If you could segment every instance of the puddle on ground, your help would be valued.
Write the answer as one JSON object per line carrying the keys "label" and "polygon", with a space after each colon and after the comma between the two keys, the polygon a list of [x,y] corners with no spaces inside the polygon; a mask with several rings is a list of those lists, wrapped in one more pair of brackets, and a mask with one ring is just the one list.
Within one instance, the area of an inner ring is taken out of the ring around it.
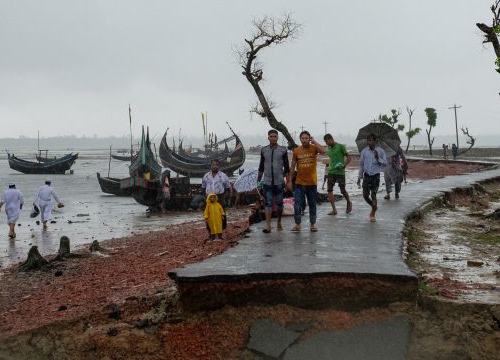
{"label": "puddle on ground", "polygon": [[449,291],[453,294],[452,298],[472,302],[496,304],[500,303],[500,220],[487,219],[485,215],[491,214],[494,210],[500,208],[500,202],[496,199],[485,203],[490,206],[480,210],[462,206],[439,208],[427,213],[421,221],[414,224],[419,231],[417,249],[417,254],[411,261],[412,270],[431,287],[436,283],[441,290]]}

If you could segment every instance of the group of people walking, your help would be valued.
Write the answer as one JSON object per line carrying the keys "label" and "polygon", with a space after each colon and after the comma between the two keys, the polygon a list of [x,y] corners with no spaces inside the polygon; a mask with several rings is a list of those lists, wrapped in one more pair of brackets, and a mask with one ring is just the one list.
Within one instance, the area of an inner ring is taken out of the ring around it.
{"label": "group of people walking", "polygon": [[[351,213],[353,208],[351,199],[346,189],[346,168],[351,161],[351,157],[344,145],[336,142],[331,134],[324,135],[325,145],[319,144],[306,130],[299,133],[300,145],[293,150],[290,165],[286,148],[278,144],[278,132],[273,129],[268,132],[269,145],[262,147],[258,173],[258,184],[262,186],[265,202],[266,226],[263,230],[264,233],[271,233],[271,217],[274,203],[277,209],[277,229],[282,230],[283,194],[285,189],[293,191],[294,201],[294,225],[291,230],[299,233],[302,229],[302,219],[305,197],[309,208],[309,229],[312,233],[317,231],[316,222],[317,206],[317,156],[321,154],[328,154],[327,172],[326,177],[328,198],[332,208],[328,215],[337,215],[338,212],[333,190],[336,183],[346,202],[345,213]],[[375,222],[378,208],[377,195],[380,184],[380,173],[384,171],[387,195],[384,199],[390,199],[390,194],[394,185],[396,198],[399,198],[403,173],[401,169],[400,162],[405,159],[401,148],[388,160],[385,151],[376,144],[376,137],[373,133],[367,136],[367,146],[360,152],[358,178],[357,183],[362,189],[364,199],[371,208],[368,220]]]}
{"label": "group of people walking", "polygon": [[[328,155],[327,173],[325,179],[331,210],[328,215],[337,215],[338,211],[333,190],[336,183],[346,202],[345,212],[349,214],[353,209],[352,202],[346,188],[346,168],[352,160],[345,146],[336,142],[331,134],[324,135],[325,146],[319,143],[305,130],[300,133],[300,145],[293,150],[290,164],[287,148],[278,144],[278,131],[271,128],[268,132],[268,144],[261,149],[257,180],[258,187],[263,193],[266,225],[262,232],[267,233],[272,232],[271,221],[274,207],[277,218],[276,230],[282,230],[283,200],[285,190],[293,192],[294,202],[294,225],[291,230],[296,233],[302,231],[302,220],[306,198],[309,209],[309,230],[316,233],[317,201],[317,161],[320,154]],[[406,160],[401,148],[388,159],[385,151],[377,143],[375,134],[369,134],[366,140],[367,146],[360,152],[357,184],[362,188],[363,198],[370,207],[369,220],[375,223],[378,206],[377,195],[380,184],[380,173],[384,172],[387,194],[384,199],[389,200],[394,187],[396,200],[399,198],[404,173],[401,166]],[[211,239],[220,239],[224,228],[223,221],[226,215],[225,202],[226,195],[234,190],[226,174],[220,171],[218,159],[211,162],[211,171],[207,172],[201,181],[207,195],[204,216]]]}
{"label": "group of people walking", "polygon": [[[16,184],[14,182],[10,182],[7,189],[3,194],[0,201],[0,211],[4,204],[5,206],[5,211],[9,228],[9,238],[14,239],[17,235],[15,231],[15,227],[21,213],[24,203],[24,197],[21,191],[16,188]],[[63,205],[58,198],[56,193],[51,186],[51,180],[46,178],[44,185],[39,188],[35,199],[34,204],[38,204],[44,231],[48,229],[47,222],[51,219],[52,207],[52,198],[56,201],[59,207],[63,206]]]}

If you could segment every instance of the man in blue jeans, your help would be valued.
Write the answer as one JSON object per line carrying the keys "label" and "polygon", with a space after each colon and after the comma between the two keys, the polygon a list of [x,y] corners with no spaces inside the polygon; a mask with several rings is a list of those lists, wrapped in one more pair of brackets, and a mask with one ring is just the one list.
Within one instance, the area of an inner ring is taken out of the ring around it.
{"label": "man in blue jeans", "polygon": [[257,180],[261,183],[265,194],[265,206],[266,228],[262,231],[265,233],[271,233],[271,219],[272,213],[273,197],[275,198],[277,206],[277,229],[282,230],[281,220],[283,211],[283,198],[284,178],[289,174],[289,165],[287,151],[285,147],[278,145],[278,132],[272,128],[268,133],[269,145],[262,148]]}
{"label": "man in blue jeans", "polygon": [[[307,199],[309,208],[310,232],[317,232],[316,223],[317,179],[317,154],[325,154],[326,148],[315,141],[308,131],[302,131],[299,136],[301,145],[293,150],[292,160],[290,169],[292,173],[297,167],[297,174],[295,182],[294,197],[294,215],[295,225],[292,229],[293,233],[301,231],[301,214],[302,208],[301,204],[304,194]],[[291,175],[289,175],[289,180],[288,185],[290,191],[293,188]]]}

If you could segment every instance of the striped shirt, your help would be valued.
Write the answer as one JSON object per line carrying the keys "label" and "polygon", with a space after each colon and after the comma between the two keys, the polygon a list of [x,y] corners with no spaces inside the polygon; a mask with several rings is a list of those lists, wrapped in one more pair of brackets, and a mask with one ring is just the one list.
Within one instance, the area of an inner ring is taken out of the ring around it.
{"label": "striped shirt", "polygon": [[387,165],[387,160],[385,152],[381,147],[376,146],[375,148],[378,153],[378,159],[375,157],[374,152],[367,146],[361,151],[359,159],[359,168],[358,179],[362,179],[364,174],[372,176],[380,173],[381,169]]}

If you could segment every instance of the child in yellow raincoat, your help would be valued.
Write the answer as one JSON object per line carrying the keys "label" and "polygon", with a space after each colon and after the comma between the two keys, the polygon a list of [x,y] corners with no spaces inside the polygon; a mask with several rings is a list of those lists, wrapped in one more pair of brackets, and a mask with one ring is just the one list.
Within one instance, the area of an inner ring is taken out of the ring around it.
{"label": "child in yellow raincoat", "polygon": [[210,193],[207,195],[206,206],[204,212],[204,218],[210,230],[210,239],[214,240],[217,234],[218,239],[222,239],[223,223],[223,216],[225,216],[225,212],[220,203],[218,203],[218,196],[214,193]]}

